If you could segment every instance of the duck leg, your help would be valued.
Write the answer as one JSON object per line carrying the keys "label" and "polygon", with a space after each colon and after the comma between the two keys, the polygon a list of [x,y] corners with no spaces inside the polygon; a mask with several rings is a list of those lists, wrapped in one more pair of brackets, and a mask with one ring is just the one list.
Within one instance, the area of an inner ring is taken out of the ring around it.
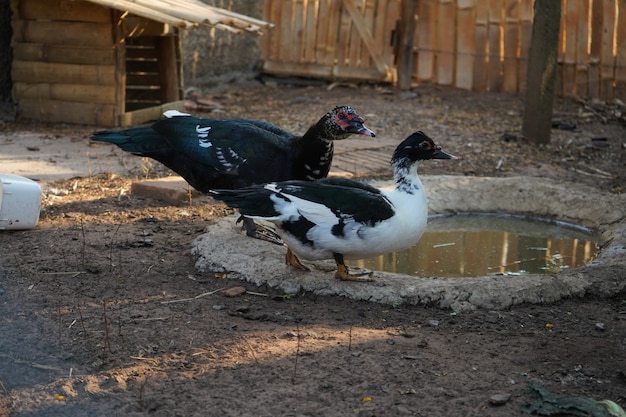
{"label": "duck leg", "polygon": [[306,271],[310,271],[310,269],[301,263],[301,262],[295,254],[288,247],[286,255],[286,264],[298,269],[300,269]]}
{"label": "duck leg", "polygon": [[348,267],[345,263],[342,254],[336,253],[333,255],[337,265],[337,270],[335,274],[335,278],[341,280],[347,281],[368,282],[375,282],[375,279],[371,278],[373,271],[359,273],[355,274],[351,274]]}
{"label": "duck leg", "polygon": [[283,245],[283,242],[279,235],[272,229],[268,227],[262,225],[258,225],[251,219],[242,215],[237,219],[236,224],[243,222],[243,227],[246,231],[247,236],[279,245]]}

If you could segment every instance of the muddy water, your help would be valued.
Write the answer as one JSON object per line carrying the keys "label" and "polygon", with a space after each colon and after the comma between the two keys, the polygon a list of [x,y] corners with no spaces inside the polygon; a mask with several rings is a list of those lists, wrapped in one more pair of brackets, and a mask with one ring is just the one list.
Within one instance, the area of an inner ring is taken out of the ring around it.
{"label": "muddy water", "polygon": [[374,270],[393,272],[417,276],[468,277],[500,274],[505,275],[540,274],[553,273],[563,269],[581,266],[592,260],[598,250],[595,238],[591,231],[569,224],[549,222],[544,220],[498,215],[483,215],[469,214],[434,218],[429,220],[428,228],[419,243],[415,246],[404,251],[392,253],[365,260],[351,261],[350,265]]}

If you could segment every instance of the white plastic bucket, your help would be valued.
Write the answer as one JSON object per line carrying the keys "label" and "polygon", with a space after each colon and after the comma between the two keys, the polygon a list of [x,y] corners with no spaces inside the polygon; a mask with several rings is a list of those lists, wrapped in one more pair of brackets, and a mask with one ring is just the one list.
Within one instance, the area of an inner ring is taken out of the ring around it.
{"label": "white plastic bucket", "polygon": [[21,230],[34,228],[38,222],[41,206],[41,188],[39,184],[27,178],[10,174],[0,174],[0,230]]}

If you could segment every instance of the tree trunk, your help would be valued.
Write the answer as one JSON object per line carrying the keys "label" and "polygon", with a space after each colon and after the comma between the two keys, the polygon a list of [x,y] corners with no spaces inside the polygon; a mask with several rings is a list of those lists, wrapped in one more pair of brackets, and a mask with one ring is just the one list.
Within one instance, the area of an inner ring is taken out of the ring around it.
{"label": "tree trunk", "polygon": [[535,144],[546,144],[550,142],[550,135],[552,120],[559,37],[561,13],[561,0],[534,0],[534,17],[528,65],[524,114],[522,132],[524,137]]}

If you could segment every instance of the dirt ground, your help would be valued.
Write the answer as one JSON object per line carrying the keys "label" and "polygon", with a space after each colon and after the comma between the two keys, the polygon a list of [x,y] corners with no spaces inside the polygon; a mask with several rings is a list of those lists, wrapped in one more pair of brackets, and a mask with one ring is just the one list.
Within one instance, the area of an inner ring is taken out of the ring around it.
{"label": "dirt ground", "polygon": [[[231,212],[203,197],[175,205],[129,194],[132,179],[169,175],[161,166],[144,161],[140,168],[121,176],[106,173],[45,184],[41,220],[33,231],[0,232],[0,416],[390,416],[523,416],[522,407],[534,400],[526,390],[531,380],[558,394],[613,401],[626,407],[626,292],[607,299],[571,299],[548,305],[520,305],[505,311],[447,311],[425,306],[384,305],[302,293],[288,297],[270,288],[250,286],[233,276],[196,272],[189,245],[212,220]],[[536,147],[521,139],[522,97],[512,95],[482,94],[424,86],[407,93],[377,86],[300,87],[280,86],[235,87],[210,97],[224,105],[220,117],[244,116],[264,119],[300,133],[335,104],[352,104],[378,136],[402,139],[419,128],[460,159],[456,162],[421,164],[421,173],[487,176],[543,176],[592,185],[608,193],[622,193],[626,178],[624,105],[557,100],[554,121],[559,122],[549,146]],[[0,134],[28,130],[77,137],[77,146],[89,146],[87,139],[93,128],[43,125],[22,122],[2,124]],[[228,297],[221,290],[243,285],[246,293]]]}

